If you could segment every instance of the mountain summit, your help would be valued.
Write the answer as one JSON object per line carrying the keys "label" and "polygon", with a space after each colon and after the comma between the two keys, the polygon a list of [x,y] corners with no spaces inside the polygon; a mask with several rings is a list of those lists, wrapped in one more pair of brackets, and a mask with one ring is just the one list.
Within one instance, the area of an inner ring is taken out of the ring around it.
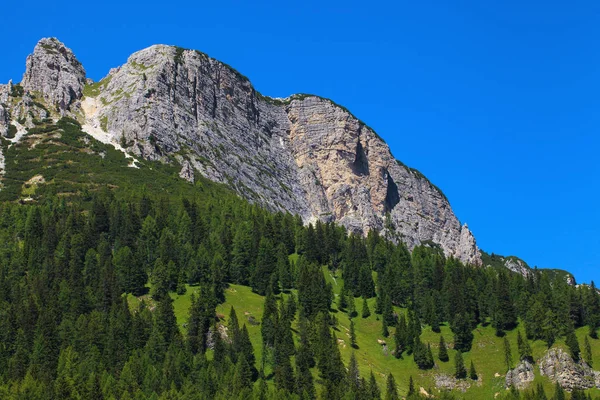
{"label": "mountain summit", "polygon": [[112,70],[101,82],[94,83],[86,79],[84,68],[69,49],[55,38],[41,40],[27,59],[27,67],[21,85],[0,85],[0,135],[35,127],[32,115],[44,118],[68,115],[79,120],[85,131],[98,139],[112,143],[135,157],[180,164],[182,177],[193,182],[196,174],[227,185],[241,196],[273,210],[299,214],[305,222],[336,221],[354,232],[366,233],[373,228],[412,247],[425,242],[438,244],[447,256],[453,256],[466,263],[481,264],[481,256],[473,236],[466,224],[461,226],[444,194],[417,170],[408,167],[394,158],[388,146],[374,131],[344,108],[327,99],[312,95],[299,94],[283,99],[267,98],[256,91],[248,79],[229,66],[197,51],[162,45],[155,45],[132,54],[125,65]]}

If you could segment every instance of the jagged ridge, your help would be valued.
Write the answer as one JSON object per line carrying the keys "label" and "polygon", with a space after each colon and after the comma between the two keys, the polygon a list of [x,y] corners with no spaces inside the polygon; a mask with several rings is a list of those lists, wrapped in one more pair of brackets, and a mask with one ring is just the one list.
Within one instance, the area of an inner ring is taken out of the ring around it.
{"label": "jagged ridge", "polygon": [[[42,39],[28,59],[23,85],[26,91],[40,91],[51,111],[77,117],[88,133],[99,139],[121,145],[127,152],[146,159],[181,163],[181,176],[192,181],[196,172],[214,181],[227,184],[243,197],[271,208],[299,214],[306,221],[335,220],[351,230],[364,233],[373,228],[405,242],[411,247],[423,242],[437,243],[447,256],[455,256],[468,263],[480,264],[481,260],[474,238],[466,225],[461,226],[444,194],[421,174],[394,159],[387,144],[370,128],[344,108],[326,99],[310,95],[297,95],[284,99],[271,99],[256,92],[248,79],[232,68],[200,52],[157,44],[133,54],[123,66],[113,70],[99,83],[85,86],[85,70],[68,49],[56,39]],[[1,116],[12,113],[12,107],[3,100],[9,90],[5,85],[0,91],[0,134],[13,120]]]}

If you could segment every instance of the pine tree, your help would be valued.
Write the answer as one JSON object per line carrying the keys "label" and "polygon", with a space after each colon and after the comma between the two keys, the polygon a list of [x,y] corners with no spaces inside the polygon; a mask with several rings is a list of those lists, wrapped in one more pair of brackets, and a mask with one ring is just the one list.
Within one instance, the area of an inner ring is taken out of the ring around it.
{"label": "pine tree", "polygon": [[565,341],[568,347],[569,347],[570,353],[574,361],[579,361],[580,351],[580,349],[578,341],[573,327],[570,327],[570,328],[566,336],[566,341]]}
{"label": "pine tree", "polygon": [[368,393],[369,394],[371,400],[380,400],[381,398],[381,393],[374,374],[372,370],[371,371],[369,380],[369,384]]}
{"label": "pine tree", "polygon": [[548,349],[555,343],[558,328],[557,325],[556,316],[554,312],[549,308],[544,315],[542,326],[542,337],[546,342]]}
{"label": "pine tree", "polygon": [[385,400],[399,400],[398,390],[397,389],[397,385],[393,376],[390,372],[387,378],[386,389],[386,393]]}
{"label": "pine tree", "polygon": [[351,293],[349,293],[348,298],[348,314],[349,318],[353,318],[357,316],[357,313],[356,308],[354,295]]}
{"label": "pine tree", "polygon": [[310,368],[314,365],[314,361],[308,340],[307,333],[306,320],[301,317],[300,324],[300,343],[295,360],[296,366],[296,382],[297,394],[304,399],[316,399],[316,394],[312,375]]}
{"label": "pine tree", "polygon": [[382,335],[383,337],[387,337],[389,336],[389,332],[387,323],[385,319],[386,318],[382,318]]}
{"label": "pine tree", "polygon": [[245,360],[249,366],[249,370],[253,381],[256,377],[257,373],[256,369],[254,365],[255,361],[254,349],[250,340],[249,334],[245,323],[241,330],[239,339],[238,343],[239,354],[243,355]]}
{"label": "pine tree", "polygon": [[231,278],[233,282],[244,284],[248,284],[248,278],[253,267],[253,262],[252,258],[253,250],[252,230],[248,223],[244,223],[239,226],[234,236],[231,263]]}
{"label": "pine tree", "polygon": [[291,269],[291,265],[288,256],[288,252],[285,244],[281,243],[277,247],[277,268],[279,281],[281,285],[282,290],[287,291],[293,287],[293,278]]}
{"label": "pine tree", "polygon": [[356,349],[357,348],[358,348],[356,340],[355,326],[353,320],[350,320],[350,329],[349,327],[350,333],[350,337],[351,347]]}
{"label": "pine tree", "polygon": [[532,362],[533,360],[532,351],[528,341],[527,338],[523,338],[520,331],[518,331],[517,336],[517,340],[519,355],[521,361],[528,360],[526,361]]}
{"label": "pine tree", "polygon": [[358,366],[354,352],[351,355],[350,360],[348,364],[347,380],[349,387],[349,391],[351,395],[355,398],[359,396],[360,386],[361,386],[360,377]]}
{"label": "pine tree", "polygon": [[365,297],[363,297],[362,312],[362,318],[368,318],[371,314],[371,312],[369,308],[367,298]]}
{"label": "pine tree", "polygon": [[463,379],[467,377],[467,371],[465,367],[463,358],[462,353],[463,352],[457,351],[456,357],[455,360],[455,378],[459,379]]}
{"label": "pine tree", "polygon": [[449,357],[446,344],[443,336],[441,335],[440,337],[438,357],[440,361],[445,362],[449,361]]}
{"label": "pine tree", "polygon": [[475,380],[479,379],[473,362],[472,360],[470,364],[469,375],[470,379]]}
{"label": "pine tree", "polygon": [[512,353],[510,344],[507,337],[505,336],[503,341],[504,353],[504,357],[505,365],[507,369],[507,371],[512,369]]}
{"label": "pine tree", "polygon": [[469,320],[464,314],[461,313],[456,315],[451,328],[454,334],[454,348],[462,352],[470,351],[472,344],[473,338],[473,334],[471,330],[471,326]]}
{"label": "pine tree", "polygon": [[416,392],[412,375],[409,378],[409,382],[408,389],[407,398],[416,394]]}
{"label": "pine tree", "polygon": [[539,382],[535,391],[535,399],[538,400],[548,400],[542,384],[540,383]]}
{"label": "pine tree", "polygon": [[342,284],[342,285],[339,296],[338,295],[337,306],[338,310],[343,311],[348,307],[348,294],[347,292],[344,284]]}
{"label": "pine tree", "polygon": [[277,261],[273,242],[269,239],[262,237],[259,244],[255,270],[252,279],[252,289],[257,293],[261,295],[265,295],[268,286],[270,286],[272,274],[276,271]]}
{"label": "pine tree", "polygon": [[434,364],[430,346],[425,346],[425,344],[418,338],[415,342],[413,353],[414,360],[419,368],[424,370],[432,368]]}
{"label": "pine tree", "polygon": [[591,367],[593,366],[593,362],[591,346],[587,336],[587,334],[584,339],[584,359],[589,366]]}
{"label": "pine tree", "polygon": [[555,393],[553,399],[554,400],[566,400],[566,395],[564,390],[558,381],[557,381],[555,385]]}
{"label": "pine tree", "polygon": [[515,327],[517,323],[517,314],[510,296],[510,291],[508,283],[508,278],[506,273],[502,272],[498,275],[495,294],[496,296],[494,315],[494,326],[496,329],[497,336],[504,336],[504,331],[509,330]]}

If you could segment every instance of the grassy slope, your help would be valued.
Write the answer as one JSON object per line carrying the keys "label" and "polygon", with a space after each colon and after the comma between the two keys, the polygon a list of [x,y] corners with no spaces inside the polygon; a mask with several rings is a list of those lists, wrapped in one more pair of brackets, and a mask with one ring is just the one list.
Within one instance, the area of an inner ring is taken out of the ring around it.
{"label": "grassy slope", "polygon": [[[112,146],[101,143],[81,131],[75,124],[44,124],[32,130],[17,143],[12,145],[6,139],[0,139],[0,145],[6,158],[6,174],[1,180],[0,201],[11,201],[31,198],[34,202],[55,197],[78,197],[85,200],[88,193],[107,187],[114,189],[117,195],[136,193],[163,193],[172,198],[182,195],[192,196],[218,196],[224,192],[231,193],[222,186],[200,178],[194,186],[178,176],[179,168],[175,165],[164,164],[143,160],[136,163],[140,168],[129,168],[130,160]],[[27,182],[36,175],[43,175],[44,183],[31,185]]]}
{"label": "grassy slope", "polygon": [[[347,363],[353,350],[356,355],[362,375],[367,377],[372,369],[384,391],[386,375],[391,372],[395,377],[402,394],[408,390],[408,378],[412,375],[417,387],[423,387],[430,393],[436,394],[434,376],[438,374],[453,374],[455,352],[449,349],[450,361],[442,364],[436,357],[440,334],[434,333],[429,327],[423,328],[422,341],[431,343],[436,365],[432,370],[422,371],[417,368],[411,355],[399,360],[390,355],[385,355],[377,340],[384,339],[388,343],[390,352],[394,348],[393,337],[385,338],[381,337],[381,323],[373,311],[375,307],[375,298],[368,300],[373,315],[366,319],[356,316],[355,321],[358,349],[354,350],[349,345],[349,320],[346,313],[334,311],[339,323],[338,330],[334,333],[345,342],[340,344],[340,349],[343,359]],[[478,382],[468,381],[471,386],[465,393],[457,392],[457,397],[467,399],[492,399],[496,393],[504,391],[504,377],[506,370],[504,364],[503,339],[496,337],[494,329],[490,326],[479,326],[474,333],[475,337],[472,350],[464,355],[467,369],[472,359],[475,365],[480,378]],[[263,297],[253,293],[247,286],[231,285],[226,292],[226,302],[218,306],[217,313],[227,317],[232,305],[236,310],[240,324],[246,323],[255,351],[257,361],[261,360],[261,347],[260,326],[249,324],[248,317],[252,316],[259,322],[262,316]],[[186,320],[191,296],[195,288],[189,287],[185,295],[172,294],[178,322],[182,327]],[[553,385],[547,378],[539,376],[539,370],[536,365],[536,379],[534,383],[541,382],[549,395],[553,394]],[[545,342],[535,341],[532,345],[535,360],[540,358],[546,350]],[[514,361],[518,358],[516,338],[517,330],[508,333]],[[590,340],[595,361],[600,362],[600,340]],[[328,282],[332,283],[337,293],[341,283],[339,276],[335,278],[324,268]],[[449,326],[441,326],[441,333],[451,347],[453,339]],[[583,328],[577,331],[581,346],[587,329]],[[357,308],[360,314],[362,300],[356,299]],[[600,394],[600,390],[594,388],[591,392],[595,395]],[[564,341],[560,340],[555,346],[564,346]],[[397,312],[405,312],[401,308]]]}

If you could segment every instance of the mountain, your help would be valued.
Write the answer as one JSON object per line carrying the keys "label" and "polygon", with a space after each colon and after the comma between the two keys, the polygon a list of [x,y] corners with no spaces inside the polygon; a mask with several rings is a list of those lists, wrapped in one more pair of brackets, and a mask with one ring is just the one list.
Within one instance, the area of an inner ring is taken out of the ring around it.
{"label": "mountain", "polygon": [[423,175],[394,158],[388,146],[374,131],[344,108],[327,99],[312,95],[299,94],[283,99],[270,98],[257,92],[248,79],[229,66],[197,51],[162,45],[156,45],[132,54],[125,64],[110,71],[104,79],[95,83],[86,78],[85,70],[72,51],[55,38],[41,39],[27,60],[25,74],[20,85],[0,85],[0,134],[15,141],[42,120],[66,115],[77,119],[91,136],[126,152],[131,157],[180,166],[180,176],[192,182],[200,176],[228,186],[241,196],[274,211],[284,211],[300,215],[306,223],[317,220],[338,222],[354,232],[365,234],[372,229],[381,231],[388,237],[403,241],[411,248],[424,242],[439,245],[446,256],[453,256],[466,263],[481,265],[481,257],[474,238],[466,224],[461,225],[444,194]]}

